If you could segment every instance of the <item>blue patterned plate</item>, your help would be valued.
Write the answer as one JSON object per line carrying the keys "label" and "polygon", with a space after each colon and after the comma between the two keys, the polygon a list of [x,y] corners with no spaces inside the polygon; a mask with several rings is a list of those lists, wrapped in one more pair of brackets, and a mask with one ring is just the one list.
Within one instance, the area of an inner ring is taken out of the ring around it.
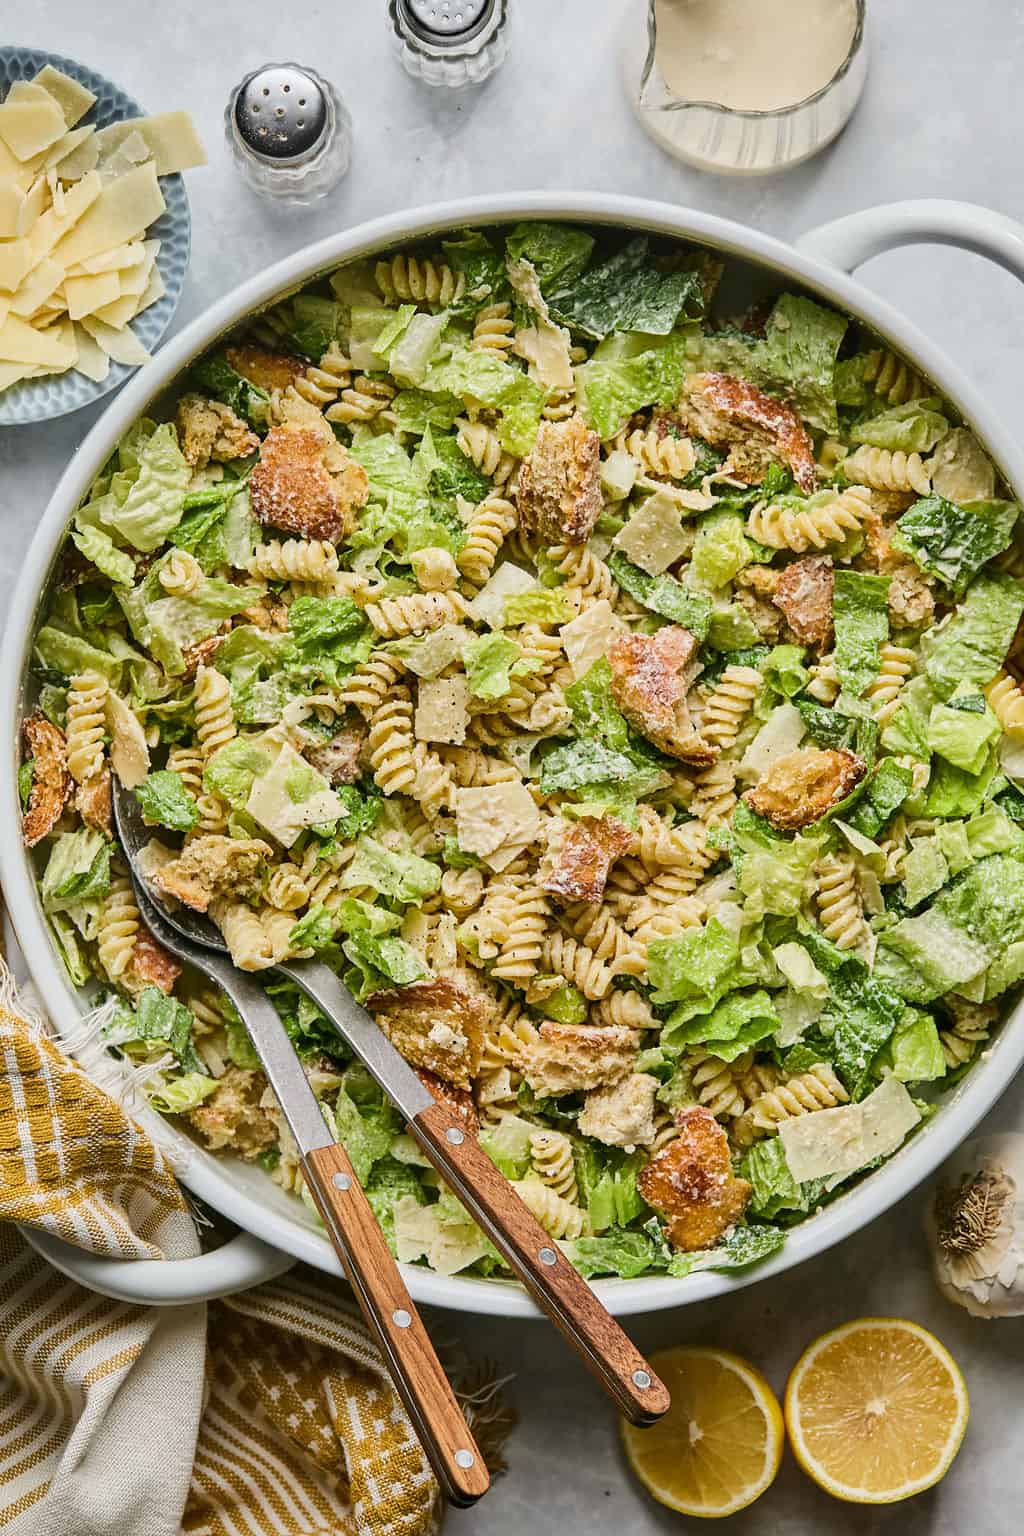
{"label": "blue patterned plate", "polygon": [[[177,307],[190,254],[190,210],[181,174],[161,177],[160,184],[166,204],[165,211],[146,234],[161,241],[157,264],[167,292],[130,324],[133,331],[146,348],[152,352],[164,334]],[[112,362],[106,380],[96,383],[75,371],[23,381],[0,393],[0,425],[16,425],[58,417],[90,404],[121,385],[136,369]],[[146,115],[144,109],[112,82],[77,62],[52,53],[16,47],[0,47],[0,100],[4,99],[13,82],[32,79],[47,63],[73,77],[95,94],[97,101],[81,122],[101,128],[121,119]]]}

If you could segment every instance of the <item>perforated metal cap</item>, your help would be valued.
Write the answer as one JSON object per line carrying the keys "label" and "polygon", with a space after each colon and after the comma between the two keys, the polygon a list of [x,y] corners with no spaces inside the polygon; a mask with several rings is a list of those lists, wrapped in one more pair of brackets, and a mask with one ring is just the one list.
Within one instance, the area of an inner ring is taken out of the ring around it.
{"label": "perforated metal cap", "polygon": [[268,161],[292,161],[313,154],[323,141],[329,126],[328,102],[318,80],[296,64],[266,66],[247,77],[237,91],[234,106],[234,121],[240,139],[252,153]]}
{"label": "perforated metal cap", "polygon": [[485,26],[494,10],[495,0],[398,0],[399,17],[413,34],[437,47],[446,45],[457,46],[465,43]]}

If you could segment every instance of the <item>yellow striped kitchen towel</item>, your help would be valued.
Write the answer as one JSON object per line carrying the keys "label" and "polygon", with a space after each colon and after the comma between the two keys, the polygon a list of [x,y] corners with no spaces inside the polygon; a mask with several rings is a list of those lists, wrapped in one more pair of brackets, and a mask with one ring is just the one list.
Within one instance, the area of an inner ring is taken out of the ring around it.
{"label": "yellow striped kitchen towel", "polygon": [[[426,1536],[441,1520],[438,1488],[375,1348],[355,1311],[337,1299],[340,1288],[299,1269],[279,1281],[207,1306],[146,1308],[104,1299],[60,1275],[29,1246],[13,1222],[36,1226],[101,1256],[176,1259],[199,1252],[194,1222],[161,1152],[122,1108],[61,1052],[19,998],[0,959],[0,1531],[17,1536],[325,1536]],[[484,1452],[497,1461],[507,1424],[491,1381],[466,1371],[460,1392]]]}

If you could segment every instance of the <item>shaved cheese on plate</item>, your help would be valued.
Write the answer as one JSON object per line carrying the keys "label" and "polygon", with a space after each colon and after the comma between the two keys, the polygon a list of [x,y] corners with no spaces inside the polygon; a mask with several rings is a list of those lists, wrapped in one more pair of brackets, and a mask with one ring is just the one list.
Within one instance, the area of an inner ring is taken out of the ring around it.
{"label": "shaved cheese on plate", "polygon": [[25,195],[15,182],[8,180],[0,180],[0,239],[11,239],[24,232],[18,229]]}
{"label": "shaved cheese on plate", "polygon": [[60,160],[61,175],[67,181],[77,181],[98,166],[100,151],[95,130],[90,129],[86,138]]}
{"label": "shaved cheese on plate", "polygon": [[64,287],[68,314],[74,320],[90,315],[121,297],[120,279],[115,271],[80,277],[66,277]]}
{"label": "shaved cheese on plate", "polygon": [[139,314],[159,299],[164,296],[166,289],[161,275],[158,268],[154,265],[145,291],[138,302],[136,313]]}
{"label": "shaved cheese on plate", "polygon": [[130,136],[137,135],[144,141],[154,160],[158,175],[174,174],[207,163],[207,157],[189,114],[183,111],[176,111],[112,124],[96,133],[101,155],[120,148]]}
{"label": "shaved cheese on plate", "polygon": [[44,258],[25,279],[12,299],[11,313],[27,318],[33,315],[55,292],[64,280],[64,268],[49,258]]}
{"label": "shaved cheese on plate", "polygon": [[[124,296],[119,296],[92,311],[97,319],[116,329],[122,330],[135,315],[138,308],[138,295],[129,294]],[[106,278],[117,274],[104,274]]]}
{"label": "shaved cheese on plate", "polygon": [[110,360],[107,354],[80,324],[75,326],[75,338],[78,350],[76,369],[94,382],[102,382],[106,378],[110,368]]}
{"label": "shaved cheese on plate", "polygon": [[[52,207],[40,216],[31,231],[29,238],[35,262],[50,253],[99,198],[102,188],[98,175],[93,171],[65,193],[63,214],[59,214]],[[65,258],[59,258],[65,267],[71,264]]]}
{"label": "shaved cheese on plate", "polygon": [[17,159],[22,162],[28,161],[46,149],[64,135],[67,126],[62,112],[56,101],[49,97],[39,100],[5,100],[0,106],[0,136]]}
{"label": "shaved cheese on plate", "polygon": [[42,169],[49,169],[56,166],[68,156],[90,140],[95,131],[90,125],[69,130],[46,152]]}
{"label": "shaved cheese on plate", "polygon": [[31,365],[60,367],[73,365],[76,349],[63,343],[59,335],[52,330],[38,331],[21,318],[11,313],[0,329],[0,360],[7,362],[23,362]]}
{"label": "shaved cheese on plate", "polygon": [[150,360],[150,354],[130,329],[117,330],[95,317],[83,317],[81,323],[102,349],[113,361],[134,366]]}
{"label": "shaved cheese on plate", "polygon": [[33,83],[43,88],[57,103],[69,128],[73,127],[93,106],[97,98],[87,87],[48,63],[35,75]]}
{"label": "shaved cheese on plate", "polygon": [[22,238],[3,242],[0,246],[0,289],[10,293],[15,292],[32,266],[32,255],[28,239]]}
{"label": "shaved cheese on plate", "polygon": [[45,209],[49,191],[45,178],[40,176],[24,193],[15,233],[19,237],[30,235],[37,221]]}
{"label": "shaved cheese on plate", "polygon": [[920,1121],[920,1114],[905,1086],[896,1077],[888,1077],[860,1103],[808,1113],[783,1122],[778,1131],[792,1177],[799,1183],[826,1177],[830,1188],[876,1159],[889,1156],[901,1146],[908,1133]]}
{"label": "shaved cheese on plate", "polygon": [[141,235],[164,211],[165,205],[153,163],[148,163],[130,171],[118,180],[103,187],[99,196],[61,243],[56,257],[68,266]]}
{"label": "shaved cheese on plate", "polygon": [[[144,242],[136,240],[122,244],[96,256],[90,258],[69,268],[69,275],[75,276],[92,274],[110,271],[124,271],[142,265],[146,259],[146,246]],[[151,242],[157,246],[160,242]]]}
{"label": "shaved cheese on plate", "polygon": [[0,390],[8,388],[26,378],[35,376],[38,370],[27,364],[21,363],[10,363],[0,362]]}

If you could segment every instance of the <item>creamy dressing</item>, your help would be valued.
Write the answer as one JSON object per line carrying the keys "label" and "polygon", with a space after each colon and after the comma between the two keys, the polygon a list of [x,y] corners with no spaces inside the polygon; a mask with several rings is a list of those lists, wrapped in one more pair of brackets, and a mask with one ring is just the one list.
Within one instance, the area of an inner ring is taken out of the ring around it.
{"label": "creamy dressing", "polygon": [[856,31],[856,0],[656,0],[657,39],[656,66],[670,91],[681,100],[715,102],[738,111],[776,111],[798,103],[827,85],[845,61]]}

